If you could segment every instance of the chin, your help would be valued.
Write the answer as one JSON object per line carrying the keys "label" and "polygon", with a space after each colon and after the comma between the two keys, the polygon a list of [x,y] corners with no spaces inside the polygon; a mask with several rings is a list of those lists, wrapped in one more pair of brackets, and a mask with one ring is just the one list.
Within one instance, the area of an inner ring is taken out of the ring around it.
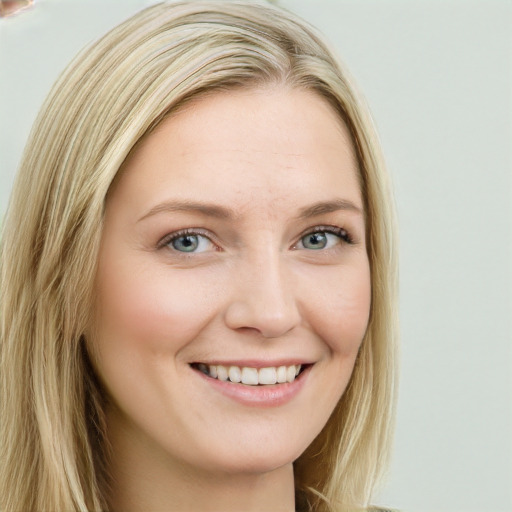
{"label": "chin", "polygon": [[224,472],[230,474],[262,474],[271,472],[292,464],[306,449],[310,443],[311,439],[295,439],[291,436],[287,435],[276,436],[271,434],[267,436],[255,436],[251,439],[232,439],[229,447],[221,448],[215,453],[210,453],[208,459],[203,458],[202,463],[208,461],[204,469]]}
{"label": "chin", "polygon": [[288,453],[260,453],[265,450],[260,450],[259,453],[246,453],[238,454],[235,459],[226,459],[218,460],[207,469],[231,475],[243,475],[252,476],[260,474],[261,475],[274,472],[292,464],[297,457]]}

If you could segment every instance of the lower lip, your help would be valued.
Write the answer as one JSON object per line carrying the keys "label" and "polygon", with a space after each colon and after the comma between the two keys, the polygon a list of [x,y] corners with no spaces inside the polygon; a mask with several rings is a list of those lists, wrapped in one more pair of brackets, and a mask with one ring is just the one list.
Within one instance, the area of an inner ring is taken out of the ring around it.
{"label": "lower lip", "polygon": [[198,370],[194,370],[196,374],[211,386],[211,387],[225,396],[247,406],[264,407],[277,407],[285,404],[291,401],[300,391],[304,386],[312,366],[309,366],[300,373],[293,382],[273,385],[264,385],[254,386],[237,383],[232,383],[229,381],[221,381],[208,376]]}

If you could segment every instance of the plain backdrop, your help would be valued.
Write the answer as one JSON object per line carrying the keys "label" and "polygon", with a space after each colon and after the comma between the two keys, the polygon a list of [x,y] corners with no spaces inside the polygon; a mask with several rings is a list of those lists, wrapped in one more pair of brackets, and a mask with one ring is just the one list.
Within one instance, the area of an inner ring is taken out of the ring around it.
{"label": "plain backdrop", "polygon": [[[512,2],[503,0],[284,0],[277,3],[302,15],[325,33],[365,94],[376,121],[395,187],[401,234],[401,306],[402,370],[395,451],[389,482],[377,500],[381,504],[412,512],[512,512],[512,15]],[[139,9],[156,2],[149,0],[39,0],[33,9],[10,19],[0,19],[0,217],[5,211],[12,181],[32,122],[54,79],[79,49]]]}

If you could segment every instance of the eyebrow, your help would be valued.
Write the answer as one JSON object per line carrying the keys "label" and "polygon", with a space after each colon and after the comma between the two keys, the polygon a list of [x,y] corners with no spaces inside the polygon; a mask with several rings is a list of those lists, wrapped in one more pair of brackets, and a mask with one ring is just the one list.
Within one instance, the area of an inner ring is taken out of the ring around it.
{"label": "eyebrow", "polygon": [[236,217],[235,211],[226,207],[213,204],[184,200],[186,201],[168,201],[158,204],[141,217],[138,222],[155,215],[161,213],[188,212],[199,213],[211,217],[223,219],[231,219]]}
{"label": "eyebrow", "polygon": [[300,210],[299,219],[304,219],[328,213],[339,211],[349,211],[362,214],[362,209],[352,202],[344,199],[335,199],[328,201],[321,201]]}
{"label": "eyebrow", "polygon": [[[138,222],[160,213],[186,212],[197,213],[210,217],[227,220],[231,220],[240,216],[232,209],[227,207],[214,204],[199,202],[184,200],[186,201],[167,201],[159,204],[152,208],[137,221]],[[299,210],[298,219],[304,219],[338,211],[351,211],[357,213],[362,214],[362,209],[352,202],[344,199],[335,199],[328,201],[321,201]]]}

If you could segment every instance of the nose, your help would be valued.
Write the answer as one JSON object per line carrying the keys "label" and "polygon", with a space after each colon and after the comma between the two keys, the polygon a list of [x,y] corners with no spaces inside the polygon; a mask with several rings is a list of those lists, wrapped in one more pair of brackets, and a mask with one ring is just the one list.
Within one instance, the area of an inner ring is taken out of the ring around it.
{"label": "nose", "polygon": [[237,270],[236,275],[233,279],[232,296],[225,312],[225,322],[228,327],[234,330],[250,330],[258,333],[265,338],[276,338],[284,335],[293,330],[302,321],[295,292],[294,280],[286,268],[285,263],[281,261],[278,253],[261,259],[257,262],[253,260]]}

